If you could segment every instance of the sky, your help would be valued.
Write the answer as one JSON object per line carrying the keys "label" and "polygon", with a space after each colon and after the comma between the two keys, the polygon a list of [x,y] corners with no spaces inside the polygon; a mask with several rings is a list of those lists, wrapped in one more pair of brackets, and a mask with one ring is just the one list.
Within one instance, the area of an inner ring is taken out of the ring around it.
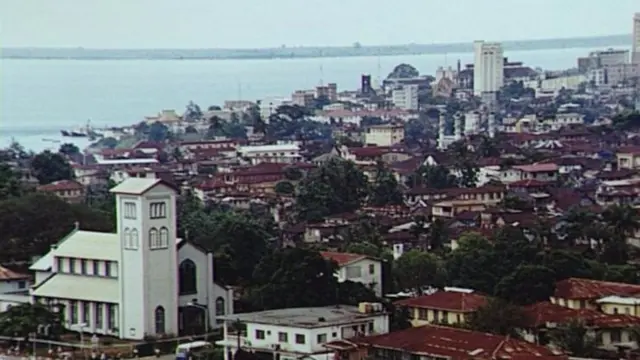
{"label": "sky", "polygon": [[392,1],[372,0],[0,0],[0,47],[74,47],[118,49],[137,48],[243,48],[293,46],[349,46],[355,42],[368,45],[469,42],[480,39],[492,41],[607,35],[631,33],[633,12],[640,12],[640,0],[396,0]]}

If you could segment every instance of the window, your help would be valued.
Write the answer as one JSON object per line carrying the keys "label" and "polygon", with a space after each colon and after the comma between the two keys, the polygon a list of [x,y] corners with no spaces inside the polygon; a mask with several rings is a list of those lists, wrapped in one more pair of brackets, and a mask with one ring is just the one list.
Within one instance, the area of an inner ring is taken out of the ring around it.
{"label": "window", "polygon": [[116,328],[116,305],[112,304],[107,304],[108,327],[109,330],[112,330]]}
{"label": "window", "polygon": [[82,303],[82,322],[86,324],[89,324],[90,318],[90,303],[85,301],[85,302]]}
{"label": "window", "polygon": [[150,204],[150,210],[149,208],[150,218],[153,219],[161,219],[166,218],[166,203],[164,202],[154,202]]}
{"label": "window", "polygon": [[108,261],[105,261],[105,276],[107,277],[111,277],[111,268],[112,262]]}
{"label": "window", "polygon": [[149,245],[150,249],[154,249],[159,248],[159,237],[158,230],[155,228],[151,228],[149,231]]}
{"label": "window", "polygon": [[87,272],[87,260],[85,259],[81,259],[80,262],[80,270],[81,274],[85,275]]}
{"label": "window", "polygon": [[137,250],[139,246],[139,235],[138,230],[134,228],[135,229],[131,229],[130,238],[130,248],[134,250]]}
{"label": "window", "polygon": [[73,274],[75,273],[75,259],[70,258],[69,261],[69,272]]}
{"label": "window", "polygon": [[77,301],[70,301],[70,320],[71,324],[74,324],[78,323],[78,305]]}
{"label": "window", "polygon": [[131,234],[129,228],[125,228],[123,231],[123,241],[124,249],[130,249],[131,247]]}
{"label": "window", "polygon": [[160,247],[163,248],[167,248],[169,243],[169,232],[167,228],[166,227],[162,227],[160,230]]}
{"label": "window", "polygon": [[618,309],[619,308],[615,307],[613,309],[613,314],[618,314]]}
{"label": "window", "polygon": [[225,301],[223,297],[218,297],[215,302],[215,315],[217,316],[221,316],[225,315],[226,311],[225,306]]}
{"label": "window", "polygon": [[337,332],[333,332],[332,334],[332,338],[336,338],[337,336]]}
{"label": "window", "polygon": [[347,279],[349,279],[360,278],[362,274],[361,273],[361,267],[359,266],[348,266],[346,269],[346,275]]}
{"label": "window", "polygon": [[278,335],[278,341],[283,343],[287,343],[288,341],[288,333],[284,332],[279,332]]}
{"label": "window", "polygon": [[374,332],[374,324],[373,322],[369,322],[368,325],[368,333],[370,334]]}
{"label": "window", "polygon": [[95,303],[95,327],[99,329],[103,329],[103,304],[101,303]]}
{"label": "window", "polygon": [[319,344],[323,344],[327,342],[327,334],[318,334],[317,337],[317,343]]}
{"label": "window", "polygon": [[610,335],[611,333],[611,342],[616,343],[622,342],[621,341],[621,333],[620,329],[612,329]]}
{"label": "window", "polygon": [[63,262],[63,258],[58,257],[56,258],[57,266],[57,271],[60,272],[64,272]]}
{"label": "window", "polygon": [[256,329],[255,334],[256,339],[263,340],[265,339],[265,334],[264,330],[257,330]]}
{"label": "window", "polygon": [[186,259],[180,263],[179,268],[179,294],[182,295],[193,294],[197,293],[197,288],[196,267],[195,263],[191,259]]}
{"label": "window", "polygon": [[163,307],[162,306],[158,306],[155,310],[155,330],[156,334],[164,334],[165,332],[165,311]]}
{"label": "window", "polygon": [[[26,288],[26,281],[19,281],[18,283],[18,287],[19,289],[23,289]],[[627,309],[628,311],[628,308]]]}
{"label": "window", "polygon": [[[427,309],[419,308],[418,311],[418,319],[423,320],[428,320],[428,311]],[[413,314],[413,309],[411,309],[411,314]],[[410,316],[413,317],[414,315]]]}
{"label": "window", "polygon": [[305,344],[306,338],[305,340],[305,335],[301,334],[295,334],[295,343],[298,344]]}
{"label": "window", "polygon": [[92,262],[93,270],[93,275],[100,275],[99,270],[99,262],[97,260],[93,260]]}
{"label": "window", "polygon": [[124,205],[124,218],[127,219],[131,219],[135,220],[136,218],[136,204],[133,202],[125,202]]}
{"label": "window", "polygon": [[375,265],[373,264],[369,264],[369,274],[372,275],[375,273]]}

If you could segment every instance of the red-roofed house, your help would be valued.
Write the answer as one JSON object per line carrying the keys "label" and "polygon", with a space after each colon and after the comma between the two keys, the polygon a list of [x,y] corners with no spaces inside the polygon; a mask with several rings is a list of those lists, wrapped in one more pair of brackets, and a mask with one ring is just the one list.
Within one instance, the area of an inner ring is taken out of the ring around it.
{"label": "red-roofed house", "polygon": [[520,360],[567,360],[568,356],[557,351],[553,351],[543,346],[534,344],[508,337],[449,327],[426,325],[393,332],[386,334],[350,340],[342,340],[328,343],[324,346],[336,351],[336,358],[342,360],[363,360],[368,358],[383,359],[423,359],[472,360],[501,360],[505,359]]}
{"label": "red-roofed house", "polygon": [[325,251],[320,253],[325,259],[335,261],[338,265],[339,269],[336,275],[340,282],[346,281],[350,281],[362,283],[373,290],[377,296],[382,296],[382,264],[381,260],[371,257],[365,255],[348,253],[334,252],[329,252]]}
{"label": "red-roofed house", "polygon": [[394,303],[397,306],[403,306],[408,308],[412,319],[411,322],[413,326],[420,326],[432,323],[457,324],[464,323],[470,315],[478,309],[486,304],[487,298],[484,296],[473,292],[453,291],[438,291],[432,294],[401,300]]}
{"label": "red-roofed house", "polygon": [[85,187],[77,181],[73,180],[60,180],[48,184],[39,186],[37,189],[39,191],[50,193],[55,195],[70,203],[78,203],[84,201],[85,193]]}
{"label": "red-roofed house", "polygon": [[[640,285],[595,280],[579,278],[569,278],[557,282],[554,294],[550,299],[552,303],[567,307],[573,309],[597,309],[604,307],[604,311],[610,313],[631,314],[636,316],[640,316],[640,311],[635,308],[640,308]],[[638,304],[634,304],[628,299],[635,299]],[[615,297],[619,297],[620,301],[614,301]],[[604,299],[609,299],[602,305]],[[632,303],[627,306],[623,303]]]}
{"label": "red-roofed house", "polygon": [[524,321],[521,333],[525,340],[546,345],[548,337],[545,335],[547,329],[555,328],[559,325],[566,324],[578,320],[582,321],[588,329],[593,331],[591,335],[599,337],[599,345],[604,348],[612,349],[617,345],[631,344],[634,340],[630,329],[640,325],[640,318],[631,315],[621,314],[606,314],[597,310],[591,309],[572,309],[548,302],[540,302],[523,308]]}

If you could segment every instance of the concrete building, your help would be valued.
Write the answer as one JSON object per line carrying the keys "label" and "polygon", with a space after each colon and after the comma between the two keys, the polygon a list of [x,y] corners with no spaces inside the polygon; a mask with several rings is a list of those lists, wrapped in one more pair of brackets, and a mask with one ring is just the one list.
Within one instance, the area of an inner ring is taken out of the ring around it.
{"label": "concrete building", "polygon": [[313,104],[316,95],[316,91],[296,90],[292,95],[292,102],[295,106],[296,105],[304,107],[307,107]]}
{"label": "concrete building", "polygon": [[[231,355],[235,354],[239,343],[243,350],[253,352],[272,353],[274,357],[283,360],[307,359],[312,360],[335,360],[333,352],[323,345],[331,342],[358,337],[387,334],[389,330],[389,316],[380,303],[361,303],[359,307],[340,305],[322,307],[281,309],[233,315],[225,318],[223,340],[217,341],[215,345],[224,346],[224,360],[230,360]],[[232,324],[239,322],[246,326],[246,330],[239,333],[232,333]]]}
{"label": "concrete building", "polygon": [[633,21],[633,31],[632,54],[632,63],[636,64],[640,63],[640,13],[635,13]]}
{"label": "concrete building", "polygon": [[473,87],[475,96],[481,96],[485,93],[497,93],[503,85],[504,81],[504,53],[501,43],[489,43],[482,41],[474,41],[474,78],[474,83]]}
{"label": "concrete building", "polygon": [[[139,340],[149,336],[161,336],[179,333],[186,325],[194,322],[216,324],[216,317],[232,313],[232,291],[213,282],[213,254],[176,238],[176,189],[159,179],[130,178],[110,190],[116,196],[117,230],[114,234],[75,229],[29,268],[35,272],[35,282],[29,293],[34,301],[63,312],[67,328],[72,330]],[[190,308],[198,313],[193,319],[184,308]],[[206,315],[209,321],[203,321]]]}
{"label": "concrete building", "polygon": [[300,149],[298,145],[293,143],[287,143],[283,144],[266,145],[254,146],[241,146],[237,148],[238,155],[247,160],[253,165],[261,163],[294,163],[300,161],[302,158],[300,154]]}
{"label": "concrete building", "polygon": [[398,108],[405,110],[419,110],[418,93],[419,89],[418,85],[410,84],[412,85],[402,85],[401,87],[397,88],[392,91],[392,101],[394,105]]}
{"label": "concrete building", "polygon": [[404,126],[401,124],[383,124],[381,125],[374,125],[367,128],[365,135],[365,144],[379,146],[391,146],[400,143],[404,140],[405,133],[404,132]]}
{"label": "concrete building", "polygon": [[369,256],[358,254],[334,252],[325,251],[320,254],[327,260],[335,261],[338,265],[338,271],[336,275],[340,282],[349,281],[358,282],[373,290],[377,296],[381,297],[383,295],[382,290],[382,264],[381,260]]}

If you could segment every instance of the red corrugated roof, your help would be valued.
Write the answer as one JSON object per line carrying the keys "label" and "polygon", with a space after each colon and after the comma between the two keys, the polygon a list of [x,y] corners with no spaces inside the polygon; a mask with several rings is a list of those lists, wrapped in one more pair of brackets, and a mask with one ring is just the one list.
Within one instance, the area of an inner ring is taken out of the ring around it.
{"label": "red corrugated roof", "polygon": [[353,262],[359,260],[366,258],[367,256],[359,254],[348,253],[334,252],[330,252],[326,251],[324,252],[320,252],[321,256],[328,260],[332,260],[336,262],[340,266],[342,266]]}
{"label": "red corrugated roof", "polygon": [[29,275],[23,274],[18,273],[4,267],[0,266],[0,281],[1,281],[24,280],[29,278]]}
{"label": "red corrugated roof", "polygon": [[78,182],[73,180],[60,180],[51,183],[39,186],[38,189],[40,191],[51,192],[55,191],[72,190],[80,190],[84,189],[84,186]]}
{"label": "red corrugated roof", "polygon": [[640,293],[640,285],[595,280],[579,278],[569,278],[558,282],[557,281],[554,297],[566,299],[595,299],[611,295],[626,296],[632,295]]}
{"label": "red corrugated roof", "polygon": [[634,316],[622,314],[606,314],[596,310],[590,309],[582,309],[578,310],[565,307],[547,302],[541,302],[525,307],[523,311],[526,321],[525,326],[532,327],[538,327],[545,326],[549,323],[564,324],[580,319],[590,326],[598,328],[613,328],[637,326],[640,322],[640,318]]}
{"label": "red corrugated roof", "polygon": [[441,310],[457,312],[473,312],[486,304],[487,298],[482,295],[474,293],[469,293],[453,291],[439,291],[429,295],[425,295],[413,298],[406,299],[395,302],[396,305],[420,308]]}
{"label": "red corrugated roof", "polygon": [[356,343],[377,348],[391,349],[412,354],[443,357],[453,360],[486,359],[531,359],[546,360],[555,359],[559,360],[569,359],[566,355],[555,353],[546,347],[507,337],[456,328],[427,325],[428,326],[415,327],[387,334],[352,340]]}

